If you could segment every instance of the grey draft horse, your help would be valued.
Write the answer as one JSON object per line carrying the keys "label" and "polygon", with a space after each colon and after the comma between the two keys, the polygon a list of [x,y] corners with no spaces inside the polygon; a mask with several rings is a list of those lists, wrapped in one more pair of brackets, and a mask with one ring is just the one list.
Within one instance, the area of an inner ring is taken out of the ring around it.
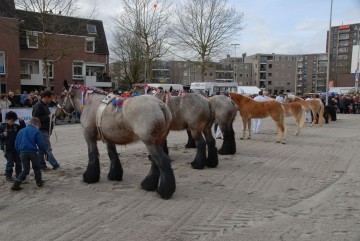
{"label": "grey draft horse", "polygon": [[[211,130],[212,123],[213,118],[209,102],[202,96],[194,93],[178,96],[174,96],[159,89],[154,96],[166,103],[170,110],[173,118],[169,128],[176,131],[183,130],[188,130],[195,141],[197,152],[195,158],[191,163],[191,166],[195,169],[202,169],[206,166],[212,168],[216,167],[218,164],[218,156],[215,139],[212,135]],[[208,154],[206,157],[206,145],[208,148]]]}
{"label": "grey draft horse", "polygon": [[[93,93],[89,94],[91,92],[89,88],[79,85],[72,85],[68,89],[65,84],[65,90],[61,95],[56,114],[60,119],[76,110],[81,110],[81,124],[84,130],[84,136],[87,143],[89,160],[87,168],[83,175],[84,182],[89,183],[99,182],[100,174],[99,153],[97,145],[97,140],[103,140],[106,144],[108,153],[111,163],[108,175],[108,179],[114,181],[121,181],[123,176],[123,170],[116,149],[116,144],[123,145],[131,143],[140,140],[146,145],[151,163],[151,168],[149,173],[141,183],[141,187],[148,191],[156,191],[163,199],[167,199],[171,198],[176,188],[175,178],[168,155],[164,152],[163,147],[165,141],[168,134],[172,116],[170,111],[166,104],[152,96],[138,96],[125,99],[121,108],[116,111],[114,106],[111,102],[106,101],[111,95],[106,96],[102,92],[92,88]],[[84,94],[87,90],[87,97],[85,101]]]}
{"label": "grey draft horse", "polygon": [[[234,102],[228,97],[224,95],[217,95],[206,98],[209,102],[211,107],[213,122],[218,124],[223,134],[223,142],[221,147],[218,152],[218,154],[223,155],[232,155],[236,153],[236,148],[235,133],[233,127],[233,123],[235,119],[237,112],[237,108]],[[188,130],[188,141],[185,147],[188,148],[196,148],[196,145]]]}

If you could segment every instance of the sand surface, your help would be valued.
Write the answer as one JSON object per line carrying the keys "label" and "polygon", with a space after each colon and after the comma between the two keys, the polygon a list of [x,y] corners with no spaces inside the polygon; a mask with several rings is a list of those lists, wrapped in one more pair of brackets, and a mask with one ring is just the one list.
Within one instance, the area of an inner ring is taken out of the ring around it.
{"label": "sand surface", "polygon": [[[301,131],[300,136],[294,136],[295,126],[292,117],[287,118],[287,145],[275,143],[275,126],[271,119],[264,119],[262,134],[253,135],[252,140],[240,140],[242,122],[238,115],[235,122],[237,153],[231,156],[219,156],[219,165],[216,169],[193,170],[189,163],[194,159],[195,149],[184,149],[187,138],[185,132],[171,132],[168,139],[173,168],[175,173],[177,189],[171,200],[163,200],[155,193],[142,190],[139,185],[148,172],[150,167],[145,146],[141,143],[117,147],[124,170],[123,182],[109,182],[106,177],[109,169],[109,161],[104,143],[99,142],[101,169],[101,178],[99,183],[87,184],[82,181],[82,175],[87,165],[87,147],[82,135],[82,127],[78,124],[56,126],[56,134],[52,138],[54,153],[62,167],[57,170],[44,172],[43,177],[46,182],[43,188],[36,187],[32,172],[28,178],[29,183],[23,185],[23,190],[16,192],[10,190],[11,184],[6,181],[3,175],[0,179],[0,240],[8,241],[25,240],[66,240],[70,241],[95,240],[149,241],[154,240],[242,240],[246,241],[259,240],[301,240],[305,241],[326,240],[360,240],[360,115],[338,115],[338,121],[324,124],[322,128],[305,126]],[[1,156],[0,169],[3,174],[5,166],[5,158]],[[217,140],[217,147],[220,148],[221,140]]]}

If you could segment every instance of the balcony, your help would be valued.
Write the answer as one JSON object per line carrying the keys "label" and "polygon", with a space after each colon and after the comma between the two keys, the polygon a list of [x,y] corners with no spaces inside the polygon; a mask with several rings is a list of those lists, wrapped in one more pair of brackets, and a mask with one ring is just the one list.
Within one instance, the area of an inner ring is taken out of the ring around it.
{"label": "balcony", "polygon": [[20,75],[21,81],[21,85],[27,85],[42,86],[44,84],[43,81],[43,75],[41,74],[29,74],[23,73]]}
{"label": "balcony", "polygon": [[86,87],[110,87],[112,86],[111,77],[107,77],[91,76],[86,76],[85,81],[84,83]]}

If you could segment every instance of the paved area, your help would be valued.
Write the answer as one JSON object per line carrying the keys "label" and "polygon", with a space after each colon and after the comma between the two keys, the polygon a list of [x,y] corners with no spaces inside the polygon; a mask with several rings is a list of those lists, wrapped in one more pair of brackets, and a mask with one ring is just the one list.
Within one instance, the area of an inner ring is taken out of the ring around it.
{"label": "paved area", "polygon": [[[192,149],[185,149],[186,132],[171,132],[168,139],[177,185],[176,192],[171,200],[163,200],[155,193],[145,191],[139,188],[139,184],[146,175],[150,166],[146,156],[147,152],[145,146],[141,143],[118,147],[124,170],[124,180],[120,182],[109,182],[106,177],[109,166],[105,146],[99,141],[101,164],[101,178],[100,183],[89,185],[82,182],[82,174],[87,164],[87,147],[82,135],[82,130],[79,124],[57,126],[55,133],[52,137],[54,153],[62,166],[59,170],[44,172],[45,186],[40,189],[35,186],[31,176],[21,192],[15,193],[10,190],[10,184],[5,181],[5,177],[0,178],[0,233],[3,240],[191,240],[283,240],[287,241],[294,240],[360,240],[360,115],[338,115],[338,121],[318,127],[303,127],[300,136],[294,136],[295,124],[291,117],[287,118],[288,133],[286,145],[276,143],[275,125],[271,119],[265,119],[261,134],[255,134],[251,140],[240,140],[241,126],[241,118],[237,117],[235,123],[237,146],[237,153],[232,156],[219,156],[219,165],[216,169],[193,170],[190,165],[196,151]],[[0,167],[2,173],[4,169],[5,161],[2,156]],[[220,147],[221,141],[217,140],[217,146]]]}

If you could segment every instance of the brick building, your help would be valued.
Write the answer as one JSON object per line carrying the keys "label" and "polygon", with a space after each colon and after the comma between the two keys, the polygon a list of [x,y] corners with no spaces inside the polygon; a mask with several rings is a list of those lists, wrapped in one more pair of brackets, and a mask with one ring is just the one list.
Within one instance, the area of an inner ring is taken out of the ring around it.
{"label": "brick building", "polygon": [[[84,85],[105,88],[111,87],[111,80],[109,76],[109,52],[102,21],[70,17],[59,14],[31,12],[17,9],[13,0],[4,0],[0,2],[0,30],[1,34],[0,49],[0,93],[6,93],[13,90],[17,92],[46,89],[47,83],[55,93],[59,93],[62,89],[65,78],[70,83],[76,82]],[[49,82],[45,81],[48,75]]]}

